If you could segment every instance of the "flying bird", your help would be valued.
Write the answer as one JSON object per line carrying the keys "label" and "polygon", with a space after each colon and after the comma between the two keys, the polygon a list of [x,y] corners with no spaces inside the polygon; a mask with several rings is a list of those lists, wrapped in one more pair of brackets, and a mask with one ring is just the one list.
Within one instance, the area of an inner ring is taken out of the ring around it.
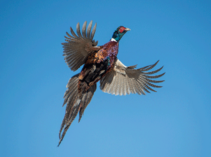
{"label": "flying bird", "polygon": [[154,78],[158,78],[164,75],[165,73],[153,76],[150,74],[154,74],[160,71],[163,67],[160,68],[154,71],[148,71],[157,65],[158,61],[151,65],[136,69],[136,65],[134,66],[125,66],[117,57],[118,52],[119,42],[123,36],[127,32],[131,30],[123,26],[119,26],[114,32],[110,41],[105,44],[101,46],[97,46],[98,42],[93,39],[96,29],[96,23],[92,30],[92,20],[87,27],[87,22],[85,21],[82,27],[82,32],[81,34],[79,22],[76,27],[77,35],[70,26],[71,35],[66,31],[65,42],[61,44],[63,45],[63,53],[65,61],[71,70],[76,71],[79,67],[83,65],[83,67],[80,73],[73,76],[68,82],[66,87],[67,89],[64,95],[64,100],[63,107],[66,103],[66,111],[61,126],[59,134],[59,146],[63,139],[68,129],[75,118],[79,111],[79,123],[80,121],[85,109],[90,102],[93,96],[96,89],[96,83],[100,80],[100,89],[104,92],[117,95],[135,94],[136,93],[140,95],[142,94],[145,95],[145,92],[150,93],[150,91],[156,92],[152,87],[158,88],[163,87],[152,83],[159,83],[165,80],[153,80]]}

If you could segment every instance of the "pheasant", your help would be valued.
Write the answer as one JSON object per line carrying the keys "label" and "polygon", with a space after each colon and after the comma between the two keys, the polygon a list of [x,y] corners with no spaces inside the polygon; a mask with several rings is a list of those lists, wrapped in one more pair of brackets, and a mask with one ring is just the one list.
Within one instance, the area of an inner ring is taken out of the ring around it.
{"label": "pheasant", "polygon": [[81,34],[79,22],[76,27],[77,36],[71,27],[70,28],[71,35],[66,31],[65,41],[67,42],[62,43],[64,49],[63,53],[65,61],[71,70],[76,71],[80,66],[84,65],[80,73],[73,76],[69,81],[66,87],[67,89],[64,95],[64,100],[63,107],[66,103],[66,111],[61,126],[59,134],[59,146],[63,139],[68,129],[75,118],[79,111],[79,123],[80,121],[85,109],[90,102],[93,96],[96,89],[96,83],[100,80],[100,89],[104,92],[117,95],[135,94],[136,93],[140,95],[152,91],[157,92],[150,87],[154,87],[158,88],[163,87],[152,83],[159,83],[164,81],[153,80],[154,78],[158,78],[164,75],[164,73],[157,75],[151,76],[151,74],[154,74],[160,71],[163,67],[160,68],[154,71],[148,71],[157,65],[158,61],[155,64],[136,69],[136,65],[134,66],[125,66],[117,57],[118,52],[119,42],[125,33],[131,29],[122,26],[118,27],[114,32],[112,37],[109,42],[102,46],[97,46],[98,42],[93,39],[96,29],[96,23],[92,30],[92,20],[86,28],[87,22],[85,21],[82,27],[82,32]]}

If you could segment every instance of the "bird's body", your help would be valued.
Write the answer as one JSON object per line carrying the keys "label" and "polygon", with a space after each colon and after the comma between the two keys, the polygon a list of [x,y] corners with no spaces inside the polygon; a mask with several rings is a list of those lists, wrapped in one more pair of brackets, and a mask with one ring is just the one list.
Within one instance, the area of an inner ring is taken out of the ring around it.
{"label": "bird's body", "polygon": [[97,82],[110,70],[114,67],[114,64],[117,58],[118,50],[118,42],[112,41],[111,41],[100,47],[99,51],[88,56],[87,60],[79,76],[79,81],[80,79],[79,86],[79,91],[81,91],[80,86],[80,82],[85,81],[88,87],[93,85]]}
{"label": "bird's body", "polygon": [[79,111],[79,122],[81,118],[85,109],[90,102],[94,93],[96,89],[96,83],[100,80],[100,88],[105,92],[117,95],[124,95],[132,93],[145,94],[144,90],[149,93],[149,90],[156,91],[149,86],[156,87],[162,87],[151,83],[159,83],[164,81],[157,81],[150,78],[156,78],[161,77],[165,73],[158,75],[154,76],[150,76],[150,74],[154,74],[162,69],[162,67],[159,69],[154,71],[148,72],[147,71],[153,68],[158,62],[152,65],[143,67],[139,69],[135,69],[136,66],[131,66],[127,67],[117,59],[118,49],[120,40],[125,33],[131,29],[121,26],[117,28],[112,37],[111,41],[110,41],[102,46],[97,46],[97,42],[94,41],[93,38],[96,28],[96,24],[91,32],[92,21],[91,21],[86,32],[86,21],[82,28],[82,33],[81,35],[79,23],[76,30],[78,35],[75,34],[71,27],[70,32],[71,30],[72,35],[67,33],[66,41],[67,42],[63,43],[65,60],[69,67],[74,71],[78,69],[82,65],[84,65],[80,73],[73,76],[69,81],[67,85],[67,90],[64,95],[64,103],[63,105],[67,104],[66,111],[60,130],[59,137],[60,139],[59,144],[60,144],[73,120],[74,120]]}

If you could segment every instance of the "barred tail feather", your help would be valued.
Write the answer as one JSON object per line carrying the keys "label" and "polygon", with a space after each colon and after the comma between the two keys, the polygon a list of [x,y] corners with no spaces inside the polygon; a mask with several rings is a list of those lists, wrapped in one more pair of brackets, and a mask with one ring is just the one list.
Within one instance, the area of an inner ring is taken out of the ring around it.
{"label": "barred tail feather", "polygon": [[82,94],[82,97],[79,96],[78,90],[73,90],[78,88],[78,77],[79,75],[77,74],[70,79],[67,85],[67,91],[65,92],[64,101],[66,103],[67,103],[65,115],[63,120],[61,126],[59,134],[59,142],[58,146],[59,146],[63,139],[68,129],[75,118],[79,111],[79,122],[85,110],[85,109],[90,102],[93,96],[96,89],[96,84],[90,87],[86,92]]}
{"label": "barred tail feather", "polygon": [[[70,118],[69,116],[68,119],[64,119],[67,117],[64,117],[61,128],[60,127],[59,138],[60,138],[58,146],[59,146],[63,139],[68,129],[73,121],[77,115],[78,111],[79,113],[80,102],[81,104],[81,99],[77,99],[73,106],[73,108],[71,110]],[[67,114],[67,110],[66,112],[65,116]],[[64,125],[63,123],[64,121]],[[62,132],[62,136],[61,134]]]}
{"label": "barred tail feather", "polygon": [[82,100],[82,101],[80,105],[79,116],[79,123],[81,119],[85,109],[87,107],[91,100],[93,96],[95,91],[96,91],[96,84],[94,84],[94,85],[90,87],[88,91],[84,94],[83,93]]}

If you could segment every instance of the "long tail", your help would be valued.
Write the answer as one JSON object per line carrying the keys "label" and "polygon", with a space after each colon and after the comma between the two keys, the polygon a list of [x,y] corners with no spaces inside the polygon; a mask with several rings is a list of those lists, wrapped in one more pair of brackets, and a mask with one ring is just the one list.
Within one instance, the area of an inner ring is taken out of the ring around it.
{"label": "long tail", "polygon": [[81,95],[83,96],[79,96],[78,89],[78,83],[79,79],[78,78],[79,74],[77,74],[70,79],[66,87],[68,88],[65,93],[64,96],[64,101],[63,106],[67,103],[65,115],[63,120],[61,126],[59,134],[59,142],[58,146],[59,146],[63,139],[66,133],[66,132],[77,115],[79,111],[79,123],[85,109],[90,102],[94,93],[96,89],[96,84],[90,87],[86,92]]}

